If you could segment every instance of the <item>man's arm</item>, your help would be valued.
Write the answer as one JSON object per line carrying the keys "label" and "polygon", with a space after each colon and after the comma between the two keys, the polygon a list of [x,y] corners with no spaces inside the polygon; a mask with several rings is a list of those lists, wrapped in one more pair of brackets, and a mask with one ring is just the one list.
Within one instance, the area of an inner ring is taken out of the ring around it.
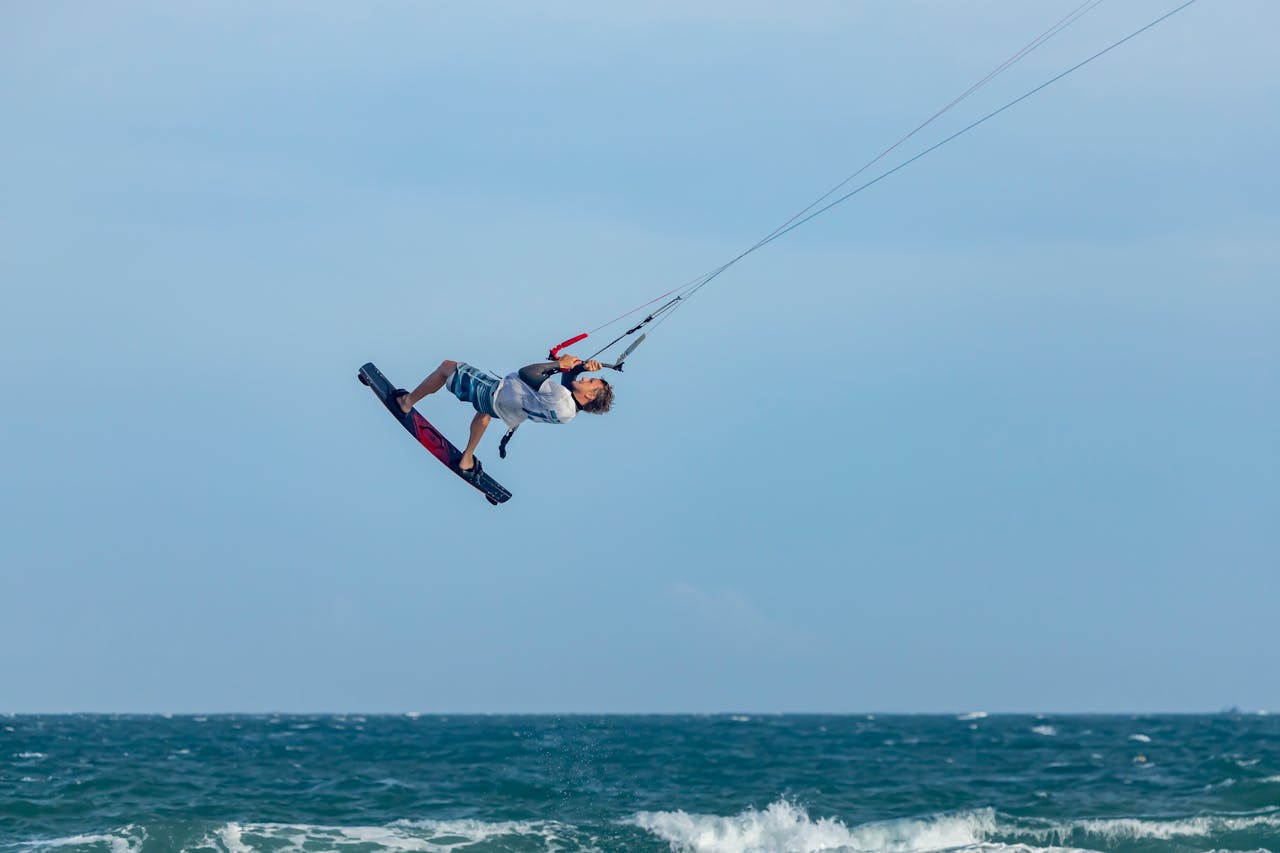
{"label": "man's arm", "polygon": [[531,364],[521,368],[518,374],[520,379],[536,392],[547,379],[559,372],[561,366],[556,361]]}
{"label": "man's arm", "polygon": [[569,386],[584,371],[597,371],[601,369],[601,364],[594,360],[583,362],[577,357],[570,355],[562,355],[557,362],[546,362],[527,365],[519,371],[519,378],[536,391],[541,387],[546,380],[557,373],[561,373],[562,381],[565,386]]}

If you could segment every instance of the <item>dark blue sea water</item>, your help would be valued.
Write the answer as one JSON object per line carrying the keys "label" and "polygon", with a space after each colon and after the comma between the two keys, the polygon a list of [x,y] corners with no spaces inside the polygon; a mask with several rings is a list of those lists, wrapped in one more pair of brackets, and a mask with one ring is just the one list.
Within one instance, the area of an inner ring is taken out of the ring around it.
{"label": "dark blue sea water", "polygon": [[0,851],[423,851],[1023,851],[1057,849],[1112,851],[1280,851],[1280,718],[1261,716],[966,716],[207,716],[0,716]]}

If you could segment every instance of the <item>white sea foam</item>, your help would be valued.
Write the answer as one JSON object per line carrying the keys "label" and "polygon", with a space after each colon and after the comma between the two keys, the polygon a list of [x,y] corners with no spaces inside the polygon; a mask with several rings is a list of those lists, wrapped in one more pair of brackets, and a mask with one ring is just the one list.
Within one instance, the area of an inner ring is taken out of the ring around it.
{"label": "white sea foam", "polygon": [[[675,853],[806,853],[822,851],[849,853],[1047,853],[1084,853],[1125,843],[1179,840],[1189,844],[1230,833],[1280,833],[1280,813],[1211,816],[1164,820],[1135,818],[1040,821],[1001,815],[990,809],[850,826],[835,818],[812,818],[800,805],[779,800],[762,811],[750,809],[729,817],[672,811],[642,812],[626,822],[665,841]],[[332,826],[268,823],[228,823],[210,833],[190,848],[242,853],[264,850],[293,853],[317,850],[359,849],[391,853],[460,853],[479,845],[535,851],[604,851],[598,840],[576,827],[552,821],[403,821],[383,826]],[[19,844],[16,849],[22,853],[78,848],[116,853],[141,853],[147,834],[139,827],[131,825],[118,830]]]}
{"label": "white sea foam", "polygon": [[142,828],[134,825],[128,825],[119,830],[109,833],[85,834],[45,840],[31,841],[18,849],[32,853],[37,851],[54,850],[67,847],[93,847],[104,848],[112,853],[140,853],[146,838],[146,833]]}
{"label": "white sea foam", "polygon": [[629,822],[654,834],[680,853],[815,853],[819,851],[834,851],[892,853],[916,853],[960,849],[972,851],[1019,851],[1031,849],[1021,845],[1009,845],[989,840],[997,831],[996,813],[989,809],[927,818],[871,823],[850,827],[836,818],[811,818],[802,806],[780,800],[761,811],[750,809],[731,817],[687,813],[682,811],[644,812],[638,814]]}
{"label": "white sea foam", "polygon": [[47,757],[47,754],[39,752],[21,752],[15,754],[14,757],[22,759],[42,759]]}
{"label": "white sea foam", "polygon": [[736,853],[743,851],[793,850],[800,851],[834,850],[851,846],[851,836],[848,828],[838,820],[824,817],[814,822],[801,808],[787,802],[770,804],[762,813],[752,809],[732,817],[725,817],[691,814],[681,811],[641,812],[631,820],[635,825],[652,833],[670,844],[673,850],[694,851],[701,853]]}
{"label": "white sea foam", "polygon": [[490,841],[520,849],[561,850],[595,850],[576,828],[553,821],[511,821],[489,822],[474,820],[439,821],[415,821],[403,820],[384,826],[332,826],[267,823],[229,823],[205,838],[199,846],[224,850],[228,853],[250,853],[265,849],[287,853],[300,853],[304,851],[345,849],[351,847],[396,853],[444,853],[469,849],[474,845]]}
{"label": "white sea foam", "polygon": [[1129,740],[1145,743],[1150,743],[1152,739],[1148,735],[1140,733],[1129,735]]}
{"label": "white sea foam", "polygon": [[850,826],[835,818],[811,818],[802,806],[781,800],[760,811],[750,809],[733,816],[692,814],[681,811],[643,812],[628,821],[667,842],[675,853],[807,853],[826,850],[847,853],[930,853],[934,851],[964,851],[968,853],[1019,853],[1023,851],[1085,851],[1122,842],[1203,839],[1228,833],[1280,830],[1280,813],[1211,816],[1164,820],[1135,818],[1038,821],[1001,816],[991,809]]}
{"label": "white sea foam", "polygon": [[988,713],[984,711],[975,711],[958,715],[956,719],[962,721],[970,721],[988,718]]}
{"label": "white sea foam", "polygon": [[1056,727],[1049,725],[1039,725],[1032,727],[1031,731],[1042,736],[1055,736],[1059,733]]}
{"label": "white sea foam", "polygon": [[[249,849],[242,843],[242,832],[241,827],[237,824],[231,824],[218,830],[218,834],[222,841],[226,850],[230,853],[243,853]],[[205,841],[207,844],[208,840],[206,837]]]}
{"label": "white sea foam", "polygon": [[1012,835],[1026,835],[1039,840],[1063,843],[1069,840],[1096,837],[1110,843],[1118,841],[1155,840],[1166,841],[1181,838],[1201,838],[1213,835],[1271,829],[1280,830],[1280,814],[1271,813],[1258,815],[1212,815],[1189,818],[1164,820],[1132,818],[1102,819],[1084,819],[1057,823],[1043,829],[1014,831]]}

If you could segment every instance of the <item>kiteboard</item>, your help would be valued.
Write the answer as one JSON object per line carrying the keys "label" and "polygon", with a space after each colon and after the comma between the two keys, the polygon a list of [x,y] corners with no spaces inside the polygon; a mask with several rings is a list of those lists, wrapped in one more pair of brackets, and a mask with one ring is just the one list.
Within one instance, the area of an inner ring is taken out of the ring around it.
{"label": "kiteboard", "polygon": [[511,493],[486,473],[482,471],[478,477],[472,477],[457,466],[463,454],[414,408],[407,414],[402,411],[393,394],[396,389],[372,363],[367,363],[359,369],[358,380],[371,389],[391,414],[434,456],[465,481],[481,492],[491,504],[498,505],[510,499]]}

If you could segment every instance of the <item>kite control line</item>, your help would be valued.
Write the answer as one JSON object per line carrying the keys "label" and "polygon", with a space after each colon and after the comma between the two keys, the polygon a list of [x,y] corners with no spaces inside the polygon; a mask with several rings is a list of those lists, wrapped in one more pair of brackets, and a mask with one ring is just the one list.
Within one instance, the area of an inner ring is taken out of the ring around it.
{"label": "kite control line", "polygon": [[[1198,0],[1183,0],[1169,11],[1026,92],[883,172],[837,195],[856,178],[983,86],[1058,33],[1101,4],[1104,0],[1084,0],[1074,10],[885,150],[769,233],[718,267],[623,314],[588,333],[581,334],[551,350],[551,357],[556,359],[559,350],[641,311],[675,293],[676,295],[644,319],[589,357],[594,358],[660,317],[659,326],[678,307],[707,285],[744,258],[917,161],[1119,47],[1194,4]],[[604,365],[619,370],[624,359],[639,344],[637,339],[614,364]]]}
{"label": "kite control line", "polygon": [[[588,360],[592,359],[624,339],[636,333],[665,313],[671,310],[686,297],[678,296],[663,305],[591,355]],[[629,345],[613,363],[602,363],[602,367],[608,368],[621,372],[625,359],[646,339],[646,334],[642,334]],[[573,344],[588,338],[591,333],[582,333],[563,342],[551,348],[549,352],[549,359],[554,360],[558,359],[561,350]]]}
{"label": "kite control line", "polygon": [[[1069,68],[876,176],[836,196],[844,188],[856,178],[987,83],[1081,17],[1101,4],[1104,0],[1084,0],[1078,7],[892,145],[765,236],[718,267],[640,305],[588,332],[581,333],[551,348],[549,358],[557,361],[562,350],[651,306],[676,294],[643,319],[588,357],[592,359],[654,322],[660,325],[677,308],[739,261],[892,175],[1119,47],[1194,4],[1198,0],[1182,0],[1176,7]],[[624,361],[645,339],[647,332],[634,340],[613,363],[602,363],[602,367],[622,371]],[[502,439],[499,448],[500,456],[505,458],[507,444],[513,433],[513,428]]]}

